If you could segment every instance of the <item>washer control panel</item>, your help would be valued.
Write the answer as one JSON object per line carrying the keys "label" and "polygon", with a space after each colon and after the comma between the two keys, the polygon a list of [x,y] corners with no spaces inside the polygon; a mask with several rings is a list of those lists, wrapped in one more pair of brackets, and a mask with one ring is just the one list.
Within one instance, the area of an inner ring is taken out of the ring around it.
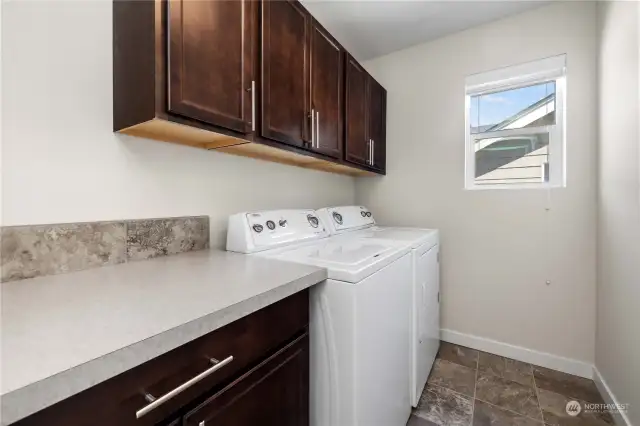
{"label": "washer control panel", "polygon": [[305,241],[327,237],[329,234],[324,225],[314,210],[276,210],[272,211],[251,212],[232,215],[229,219],[229,223],[227,239],[227,250],[248,253],[270,249]]}
{"label": "washer control panel", "polygon": [[318,214],[325,223],[331,235],[349,231],[369,227],[375,225],[375,221],[370,211],[365,206],[343,206],[339,207],[331,207],[318,210]]}

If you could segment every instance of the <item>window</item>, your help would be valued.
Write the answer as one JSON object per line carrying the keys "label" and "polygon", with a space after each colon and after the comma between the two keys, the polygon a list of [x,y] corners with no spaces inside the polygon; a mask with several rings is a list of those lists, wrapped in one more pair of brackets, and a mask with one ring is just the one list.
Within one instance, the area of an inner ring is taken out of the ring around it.
{"label": "window", "polygon": [[564,55],[470,76],[466,80],[466,156],[465,189],[478,189],[560,187],[565,185],[564,109],[566,80],[565,71],[566,59]]}

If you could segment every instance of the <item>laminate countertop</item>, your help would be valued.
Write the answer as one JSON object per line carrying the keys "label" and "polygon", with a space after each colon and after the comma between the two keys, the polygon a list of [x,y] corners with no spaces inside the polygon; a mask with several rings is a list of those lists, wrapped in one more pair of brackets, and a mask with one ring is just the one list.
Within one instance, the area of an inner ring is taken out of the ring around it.
{"label": "laminate countertop", "polygon": [[326,269],[216,250],[207,250],[58,275],[1,284],[1,416],[2,425],[7,425],[115,376],[221,327],[326,279]]}

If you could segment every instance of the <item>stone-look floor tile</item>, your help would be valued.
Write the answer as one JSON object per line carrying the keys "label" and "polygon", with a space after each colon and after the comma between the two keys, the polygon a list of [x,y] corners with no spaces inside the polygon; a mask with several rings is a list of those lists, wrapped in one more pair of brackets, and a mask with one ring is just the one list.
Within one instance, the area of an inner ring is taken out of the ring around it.
{"label": "stone-look floor tile", "polygon": [[469,368],[477,369],[478,351],[476,350],[460,346],[445,342],[441,342],[440,348],[438,354],[438,358],[446,360]]}
{"label": "stone-look floor tile", "polygon": [[432,422],[440,426],[467,426],[470,424],[473,410],[473,402],[471,398],[450,390],[436,386],[427,385],[413,414],[424,419]]}
{"label": "stone-look floor tile", "polygon": [[436,359],[432,370],[428,380],[429,384],[447,388],[468,396],[473,397],[474,395],[476,371],[472,369],[441,359]]}
{"label": "stone-look floor tile", "polygon": [[473,421],[472,426],[543,426],[543,423],[510,411],[504,410],[500,408],[476,399],[474,404]]}
{"label": "stone-look floor tile", "polygon": [[121,263],[125,262],[125,226],[123,222],[96,222],[92,223],[80,223],[3,227],[1,233],[2,246],[1,257],[2,281],[12,281],[39,276],[50,275]]}
{"label": "stone-look floor tile", "polygon": [[615,424],[612,416],[608,413],[591,413],[585,411],[585,401],[575,401],[581,404],[582,410],[577,416],[572,416],[568,414],[566,409],[567,405],[572,399],[568,397],[542,389],[538,389],[539,400],[545,423],[550,426],[611,426]]}
{"label": "stone-look floor tile", "polygon": [[476,390],[475,397],[481,400],[497,406],[517,413],[533,419],[541,419],[540,409],[534,389],[524,385],[486,373],[479,373],[476,385]]}
{"label": "stone-look floor tile", "polygon": [[137,260],[152,258],[165,255],[205,249],[209,247],[209,217],[203,216],[201,217],[186,217],[127,221],[127,253],[128,259]]}
{"label": "stone-look floor tile", "polygon": [[588,379],[541,367],[534,366],[533,370],[536,386],[540,389],[546,390],[572,398],[581,400],[592,403],[604,403],[604,402],[594,382]]}
{"label": "stone-look floor tile", "polygon": [[533,379],[532,368],[530,364],[488,353],[480,352],[479,354],[478,369],[479,371],[507,379],[533,388]]}
{"label": "stone-look floor tile", "polygon": [[504,372],[505,368],[505,360],[503,357],[489,353],[483,352],[479,352],[478,365],[478,370],[482,372],[492,374],[499,377],[503,377]]}
{"label": "stone-look floor tile", "polygon": [[503,377],[510,380],[532,387],[534,386],[533,370],[530,364],[515,360],[507,358],[505,358],[505,368]]}
{"label": "stone-look floor tile", "polygon": [[413,415],[411,415],[406,425],[407,426],[438,426],[437,424],[417,416]]}

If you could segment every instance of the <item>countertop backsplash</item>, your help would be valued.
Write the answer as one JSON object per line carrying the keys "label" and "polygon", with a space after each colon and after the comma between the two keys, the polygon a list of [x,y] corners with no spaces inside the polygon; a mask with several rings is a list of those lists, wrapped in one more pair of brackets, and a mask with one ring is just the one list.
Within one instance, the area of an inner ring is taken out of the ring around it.
{"label": "countertop backsplash", "polygon": [[197,250],[209,249],[210,243],[209,216],[189,216],[181,217],[57,224],[16,226],[2,227],[0,261],[2,282],[13,281],[47,275],[57,274],[116,264]]}

